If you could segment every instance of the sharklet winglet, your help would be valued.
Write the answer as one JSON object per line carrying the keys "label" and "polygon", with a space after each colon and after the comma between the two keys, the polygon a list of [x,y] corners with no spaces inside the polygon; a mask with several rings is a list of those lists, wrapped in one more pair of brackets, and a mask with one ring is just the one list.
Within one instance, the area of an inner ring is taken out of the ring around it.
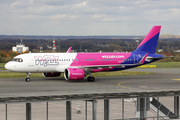
{"label": "sharklet winglet", "polygon": [[149,53],[146,53],[139,63],[140,64],[142,64],[146,61],[145,60]]}
{"label": "sharklet winglet", "polygon": [[67,51],[66,53],[70,53],[72,47],[70,47]]}

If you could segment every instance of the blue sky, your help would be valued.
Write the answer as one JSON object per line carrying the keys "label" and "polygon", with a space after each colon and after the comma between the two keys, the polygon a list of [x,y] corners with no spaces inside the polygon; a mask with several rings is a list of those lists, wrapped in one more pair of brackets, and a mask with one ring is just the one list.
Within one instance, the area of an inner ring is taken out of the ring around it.
{"label": "blue sky", "polygon": [[78,35],[76,36],[83,35],[81,36],[90,35],[146,35],[149,31],[154,25],[162,25],[161,34],[169,33],[176,35],[180,34],[180,0],[0,0],[0,34],[3,35]]}

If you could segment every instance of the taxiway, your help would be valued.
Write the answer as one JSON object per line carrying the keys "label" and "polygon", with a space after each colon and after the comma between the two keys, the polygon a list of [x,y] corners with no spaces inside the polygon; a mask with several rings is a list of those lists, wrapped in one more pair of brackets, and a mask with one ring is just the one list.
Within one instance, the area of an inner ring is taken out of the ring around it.
{"label": "taxiway", "polygon": [[63,78],[62,77],[52,78],[32,78],[31,82],[25,82],[24,78],[4,79],[0,79],[0,97],[24,96],[42,95],[53,94],[63,95],[70,94],[81,94],[96,93],[121,92],[119,93],[128,92],[144,92],[171,90],[179,90],[180,88],[180,73],[179,75],[180,68],[171,68],[173,69],[165,68],[161,69],[155,68],[152,68],[148,69],[132,69],[132,71],[144,71],[155,72],[152,74],[147,75],[127,76],[105,77],[96,77],[96,81],[94,82],[87,82],[86,79],[79,81],[67,81]]}

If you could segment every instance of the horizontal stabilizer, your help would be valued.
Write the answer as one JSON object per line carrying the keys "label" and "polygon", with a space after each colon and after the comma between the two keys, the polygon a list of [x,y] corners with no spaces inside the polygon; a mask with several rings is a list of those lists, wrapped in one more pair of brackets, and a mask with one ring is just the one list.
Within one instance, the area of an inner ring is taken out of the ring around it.
{"label": "horizontal stabilizer", "polygon": [[175,56],[163,56],[161,57],[148,57],[146,58],[147,60],[148,61],[161,59],[166,58],[171,58]]}

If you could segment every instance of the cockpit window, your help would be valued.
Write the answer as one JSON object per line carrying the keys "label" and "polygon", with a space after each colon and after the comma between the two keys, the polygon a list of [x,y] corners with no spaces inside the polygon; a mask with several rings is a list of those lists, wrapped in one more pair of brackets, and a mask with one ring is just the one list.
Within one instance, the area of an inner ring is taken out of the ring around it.
{"label": "cockpit window", "polygon": [[23,62],[23,59],[19,58],[15,58],[11,61],[22,62]]}

